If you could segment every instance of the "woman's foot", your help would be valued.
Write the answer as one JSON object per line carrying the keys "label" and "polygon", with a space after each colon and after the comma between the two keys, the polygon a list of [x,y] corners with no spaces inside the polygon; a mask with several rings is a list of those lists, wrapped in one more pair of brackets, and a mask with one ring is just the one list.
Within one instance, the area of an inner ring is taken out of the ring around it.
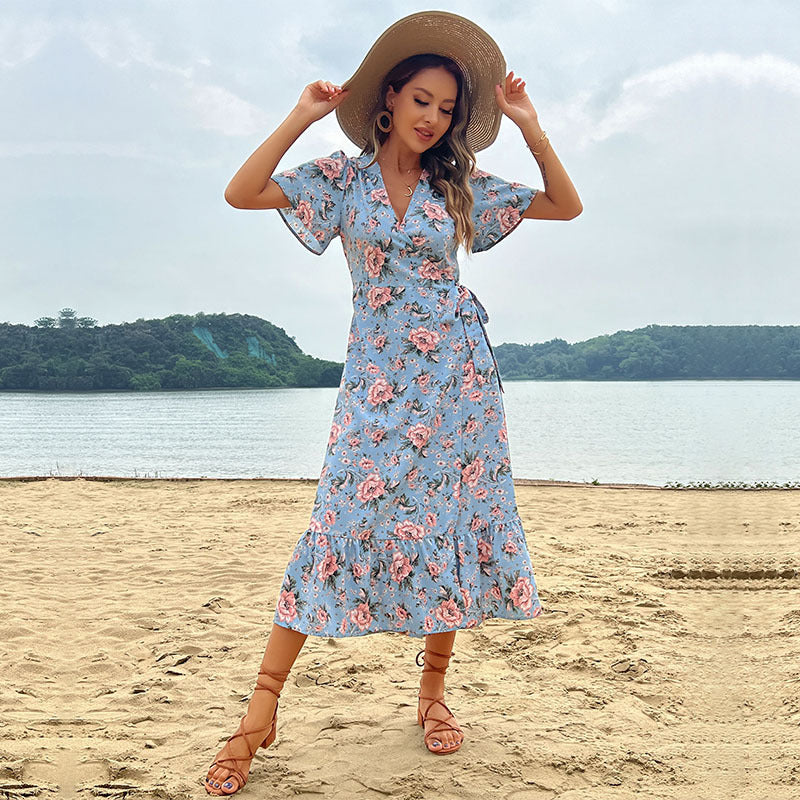
{"label": "woman's foot", "polygon": [[454,716],[443,702],[443,693],[437,696],[421,688],[418,706],[418,722],[424,721],[424,739],[429,750],[436,753],[449,753],[459,749],[464,739],[464,735]]}
{"label": "woman's foot", "polygon": [[228,795],[239,791],[247,781],[253,756],[259,747],[266,741],[267,747],[274,739],[273,720],[277,712],[278,696],[285,680],[276,678],[262,671],[259,675],[257,685],[249,704],[247,713],[241,721],[236,734],[229,738],[218,753],[206,776],[204,783],[207,793],[217,795]]}
{"label": "woman's foot", "polygon": [[444,702],[444,676],[451,653],[441,653],[427,650],[419,652],[416,660],[419,665],[419,656],[424,654],[424,666],[420,686],[417,720],[419,724],[424,726],[424,741],[430,751],[438,754],[454,752],[462,745],[464,734],[451,711]]}

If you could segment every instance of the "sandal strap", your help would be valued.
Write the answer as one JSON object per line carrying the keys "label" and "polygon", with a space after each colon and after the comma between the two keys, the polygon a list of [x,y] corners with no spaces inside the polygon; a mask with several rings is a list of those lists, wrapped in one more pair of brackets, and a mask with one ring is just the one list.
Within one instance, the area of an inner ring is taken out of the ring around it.
{"label": "sandal strap", "polygon": [[[262,690],[266,690],[274,694],[279,699],[283,684],[290,674],[290,670],[287,670],[283,673],[276,674],[269,670],[263,668],[259,671],[256,685],[253,691]],[[262,684],[259,679],[263,674],[281,683],[281,688],[277,690],[270,686]]]}
{"label": "sandal strap", "polygon": [[[447,730],[453,731],[457,733],[463,734],[463,730],[448,724],[447,720],[433,720],[437,724],[423,735],[426,742],[429,736],[437,734]],[[431,708],[435,702],[443,706],[452,719],[454,716],[451,711],[441,699],[428,697],[420,695],[420,699],[427,699],[432,701],[424,713],[421,713],[423,727],[427,721]],[[436,736],[440,739],[442,737]]]}
{"label": "sandal strap", "polygon": [[[241,761],[251,761],[260,745],[257,745],[255,750],[251,750],[250,744],[246,737],[256,733],[262,734],[266,731],[271,731],[276,722],[277,706],[270,724],[263,728],[257,728],[247,731],[244,727],[244,716],[240,721],[239,727],[235,733],[227,740],[226,744],[230,753],[230,744],[234,739],[239,737],[243,738],[250,756],[235,757],[231,755],[218,758],[211,766],[219,766],[233,773],[239,782],[241,788],[244,786],[247,780],[242,772],[235,765]],[[223,762],[233,762],[233,765],[229,765]]]}
{"label": "sandal strap", "polygon": [[450,656],[454,655],[455,651],[446,654],[424,649],[418,652],[415,661],[418,666],[422,666],[419,661],[419,656],[424,655],[424,666],[422,671],[434,671],[442,674],[446,674],[447,665],[441,667],[437,667],[432,664],[427,657],[427,655],[433,655],[449,659]]}

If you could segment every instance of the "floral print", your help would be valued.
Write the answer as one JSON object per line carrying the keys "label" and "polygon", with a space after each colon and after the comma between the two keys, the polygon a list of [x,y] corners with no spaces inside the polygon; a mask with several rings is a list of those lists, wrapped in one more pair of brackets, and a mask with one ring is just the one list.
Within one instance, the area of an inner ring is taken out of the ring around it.
{"label": "floral print", "polygon": [[[402,220],[394,213],[377,163],[367,166],[371,156],[348,157],[341,150],[272,176],[292,205],[277,212],[303,245],[319,256],[338,235],[352,275],[354,308],[344,368],[309,526],[295,546],[281,585],[273,622],[309,635],[340,637],[392,631],[415,636],[474,627],[491,617],[531,619],[543,611],[515,499],[499,376],[484,326],[489,317],[473,293],[459,282],[454,223],[424,169]],[[537,190],[476,169],[470,179],[474,197],[475,253],[491,248],[516,228]]]}

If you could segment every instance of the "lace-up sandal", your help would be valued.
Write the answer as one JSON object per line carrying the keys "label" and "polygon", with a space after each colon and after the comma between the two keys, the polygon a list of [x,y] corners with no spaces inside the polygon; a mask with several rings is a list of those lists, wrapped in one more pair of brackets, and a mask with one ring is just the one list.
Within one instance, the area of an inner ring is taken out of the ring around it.
{"label": "lace-up sandal", "polygon": [[[275,740],[279,692],[271,687],[260,683],[261,676],[266,675],[283,684],[288,676],[289,670],[284,674],[276,674],[263,668],[259,673],[254,691],[263,690],[269,691],[276,696],[276,706],[270,724],[263,728],[246,731],[243,726],[247,715],[241,719],[237,731],[226,742],[225,746],[231,754],[230,742],[239,737],[243,737],[250,755],[237,757],[230,755],[218,758],[210,765],[209,770],[217,766],[227,769],[231,774],[222,781],[222,786],[228,784],[233,776],[239,785],[231,791],[221,791],[223,796],[234,794],[243,788],[247,782],[247,778],[237,766],[239,762],[250,762],[260,746],[266,748]],[[246,737],[255,733],[268,732],[264,739],[255,749],[251,751],[249,742]],[[209,791],[209,786],[219,789],[221,784],[206,777],[204,783],[208,794],[217,795],[217,792]]]}
{"label": "lace-up sandal", "polygon": [[[448,720],[436,720],[437,725],[425,733],[424,739],[427,749],[434,754],[449,754],[457,751],[463,742],[463,731],[459,728],[448,724],[449,719],[456,719],[442,699],[419,695],[419,699],[432,701],[428,706],[424,715],[417,709],[418,724],[424,728],[432,707],[436,703],[442,706],[449,715]],[[426,649],[418,652],[415,660],[418,666],[422,666],[419,661],[419,656],[423,654],[425,666],[422,671],[435,671],[445,675],[446,667],[436,667],[424,656]],[[451,730],[461,735],[461,741],[445,746],[439,734],[446,730]],[[431,746],[428,742],[429,736],[439,740],[441,746],[437,748]],[[454,651],[448,654],[443,654],[432,651],[426,652],[444,658],[448,658],[453,655]]]}

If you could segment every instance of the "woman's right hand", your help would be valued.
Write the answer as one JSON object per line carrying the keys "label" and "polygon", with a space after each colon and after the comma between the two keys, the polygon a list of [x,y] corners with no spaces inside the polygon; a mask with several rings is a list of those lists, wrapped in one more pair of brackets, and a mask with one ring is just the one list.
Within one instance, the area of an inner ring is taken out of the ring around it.
{"label": "woman's right hand", "polygon": [[319,80],[306,86],[299,99],[296,108],[300,113],[312,122],[317,121],[332,111],[347,97],[348,91],[327,81]]}

